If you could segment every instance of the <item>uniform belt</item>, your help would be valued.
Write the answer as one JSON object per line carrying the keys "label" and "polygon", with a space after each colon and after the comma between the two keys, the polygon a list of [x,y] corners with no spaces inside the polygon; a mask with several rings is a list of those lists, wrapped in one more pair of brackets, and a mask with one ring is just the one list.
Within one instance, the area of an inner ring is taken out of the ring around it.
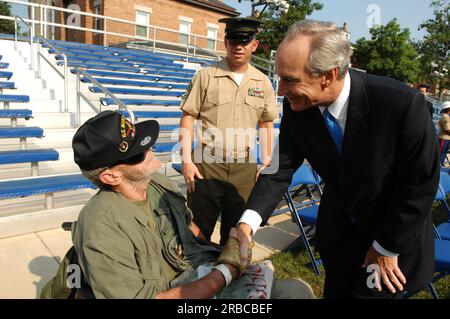
{"label": "uniform belt", "polygon": [[[198,148],[193,152],[197,151],[201,151],[203,156],[201,157],[207,157],[212,158],[218,161],[232,162],[238,160],[245,160],[249,159],[249,150],[244,151],[240,152],[235,151],[229,152],[227,153],[225,150],[219,149],[215,147],[210,147],[209,145],[201,144],[201,148]],[[211,148],[209,149],[205,151],[205,148]]]}

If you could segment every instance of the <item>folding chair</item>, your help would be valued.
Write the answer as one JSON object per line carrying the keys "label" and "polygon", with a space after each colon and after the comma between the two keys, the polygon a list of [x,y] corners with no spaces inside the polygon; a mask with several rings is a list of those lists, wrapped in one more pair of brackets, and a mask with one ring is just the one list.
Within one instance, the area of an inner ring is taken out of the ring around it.
{"label": "folding chair", "polygon": [[436,238],[435,241],[435,271],[438,272],[438,275],[434,277],[427,287],[430,293],[434,299],[440,299],[433,285],[433,283],[442,278],[450,274],[450,241],[442,239]]}
{"label": "folding chair", "polygon": [[[320,259],[316,259],[311,247],[303,224],[314,226],[316,222],[319,206],[318,200],[314,196],[313,192],[311,191],[310,186],[315,187],[320,195],[322,194],[320,183],[315,173],[309,165],[303,164],[295,173],[292,179],[291,184],[288,190],[284,195],[285,200],[289,208],[291,215],[299,228],[304,244],[307,250],[312,263],[313,268],[316,275],[321,275],[318,267],[321,263]],[[306,202],[295,202],[293,198],[296,196],[303,187],[304,187],[310,200]]]}
{"label": "folding chair", "polygon": [[440,174],[440,178],[438,190],[436,195],[435,200],[439,202],[444,210],[447,212],[448,218],[448,222],[440,225],[434,228],[435,234],[437,238],[441,238],[446,240],[450,240],[450,208],[446,201],[446,195],[450,193],[450,176],[446,170],[441,170]]}

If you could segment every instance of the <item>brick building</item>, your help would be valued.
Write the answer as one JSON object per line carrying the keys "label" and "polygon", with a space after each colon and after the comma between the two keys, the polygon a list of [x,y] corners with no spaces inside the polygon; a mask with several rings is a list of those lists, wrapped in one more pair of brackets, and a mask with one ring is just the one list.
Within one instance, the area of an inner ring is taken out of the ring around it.
{"label": "brick building", "polygon": [[[129,35],[130,38],[113,35],[106,35],[94,32],[60,28],[55,33],[56,39],[94,44],[103,44],[111,45],[128,42],[134,40],[146,40],[151,42],[154,38],[159,43],[169,42],[179,44],[181,48],[188,43],[201,48],[223,51],[224,24],[218,22],[220,18],[237,16],[241,14],[233,8],[223,3],[223,0],[55,0],[55,6],[78,10],[85,12],[134,22],[138,25],[87,16],[79,16],[69,13],[60,14],[55,18],[56,23],[69,24],[85,28],[103,30],[116,33]],[[179,32],[174,32],[167,29],[175,30]]]}

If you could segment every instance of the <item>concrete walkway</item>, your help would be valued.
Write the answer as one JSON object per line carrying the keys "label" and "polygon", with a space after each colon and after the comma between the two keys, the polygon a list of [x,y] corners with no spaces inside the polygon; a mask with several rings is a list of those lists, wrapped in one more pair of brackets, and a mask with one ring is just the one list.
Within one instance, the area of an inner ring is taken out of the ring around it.
{"label": "concrete walkway", "polygon": [[[0,299],[11,298],[37,298],[42,288],[56,273],[59,263],[72,244],[70,233],[58,228],[4,239],[0,239]],[[270,225],[259,230],[254,238],[256,243],[253,252],[253,260],[257,261],[265,259],[274,253],[283,249],[293,242],[298,236],[298,230],[288,214],[282,214],[269,219]],[[213,241],[218,242],[218,228],[217,226],[213,236]]]}

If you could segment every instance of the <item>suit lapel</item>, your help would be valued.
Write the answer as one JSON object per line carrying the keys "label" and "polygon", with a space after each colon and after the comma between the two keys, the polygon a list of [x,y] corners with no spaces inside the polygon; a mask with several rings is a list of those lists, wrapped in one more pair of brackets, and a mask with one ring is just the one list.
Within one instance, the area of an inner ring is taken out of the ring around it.
{"label": "suit lapel", "polygon": [[366,115],[369,109],[366,97],[364,83],[360,75],[350,70],[351,84],[347,115],[345,131],[343,143],[342,156],[342,163],[344,166],[350,164],[355,154],[360,147],[360,145],[364,138],[367,130]]}

